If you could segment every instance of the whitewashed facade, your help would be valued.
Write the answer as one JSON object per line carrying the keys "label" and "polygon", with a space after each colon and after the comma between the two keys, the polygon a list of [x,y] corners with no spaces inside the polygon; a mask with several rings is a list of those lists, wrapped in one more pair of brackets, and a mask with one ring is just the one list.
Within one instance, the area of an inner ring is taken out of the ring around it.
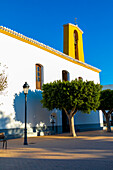
{"label": "whitewashed facade", "polygon": [[[31,126],[34,127],[41,121],[45,123],[47,126],[51,126],[50,120],[50,116],[52,112],[56,112],[56,126],[59,126],[60,128],[59,132],[61,132],[62,126],[62,111],[56,110],[50,112],[43,108],[40,102],[41,96],[41,91],[36,89],[36,64],[42,64],[42,83],[47,83],[52,82],[55,80],[62,80],[62,71],[64,70],[68,71],[69,75],[69,81],[76,79],[74,78],[82,77],[84,81],[87,80],[92,80],[96,83],[100,83],[99,73],[99,69],[97,69],[91,66],[81,62],[66,55],[62,53],[29,38],[17,33],[3,27],[0,27],[0,62],[8,68],[5,69],[8,79],[8,87],[5,91],[5,95],[0,95],[0,103],[2,103],[0,106],[0,112],[2,120],[0,125],[0,129],[14,128],[19,127],[18,123],[19,122],[15,123],[11,120],[15,117],[15,119],[19,121],[24,122],[24,101],[23,86],[26,81],[29,84],[30,88],[28,95],[28,123],[31,123]],[[77,126],[84,128],[86,124],[86,129],[97,125],[98,128],[103,125],[103,121],[101,113],[97,112],[96,113],[92,112],[90,115],[78,113],[76,116],[75,122]],[[11,116],[13,117],[12,119],[8,119],[9,121],[8,123],[3,120]]]}

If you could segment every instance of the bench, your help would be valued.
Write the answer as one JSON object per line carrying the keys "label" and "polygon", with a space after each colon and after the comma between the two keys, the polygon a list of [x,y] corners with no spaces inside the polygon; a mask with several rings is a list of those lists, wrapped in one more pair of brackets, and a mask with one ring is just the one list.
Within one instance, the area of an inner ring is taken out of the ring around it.
{"label": "bench", "polygon": [[7,149],[7,141],[6,137],[4,133],[0,133],[0,142],[3,142],[3,148]]}

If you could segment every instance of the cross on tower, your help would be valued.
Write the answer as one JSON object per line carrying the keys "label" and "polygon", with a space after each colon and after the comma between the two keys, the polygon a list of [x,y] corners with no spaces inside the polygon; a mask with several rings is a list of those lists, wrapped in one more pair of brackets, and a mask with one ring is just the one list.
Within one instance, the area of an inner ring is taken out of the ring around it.
{"label": "cross on tower", "polygon": [[77,25],[77,20],[76,22],[77,18],[75,18],[75,25]]}

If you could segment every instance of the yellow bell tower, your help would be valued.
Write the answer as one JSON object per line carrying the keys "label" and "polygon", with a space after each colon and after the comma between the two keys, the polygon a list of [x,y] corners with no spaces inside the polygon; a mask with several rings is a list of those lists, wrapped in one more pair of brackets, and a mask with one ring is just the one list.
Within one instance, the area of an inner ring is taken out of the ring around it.
{"label": "yellow bell tower", "polygon": [[82,37],[83,31],[76,25],[74,25],[69,23],[69,24],[64,25],[64,41],[63,48],[63,52],[68,55],[75,59],[76,59],[82,62],[86,62],[84,60],[83,43]]}

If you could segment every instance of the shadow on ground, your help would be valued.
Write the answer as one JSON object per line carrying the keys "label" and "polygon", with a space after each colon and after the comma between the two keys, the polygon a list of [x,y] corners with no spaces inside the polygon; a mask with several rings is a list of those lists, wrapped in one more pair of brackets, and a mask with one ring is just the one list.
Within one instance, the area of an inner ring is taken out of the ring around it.
{"label": "shadow on ground", "polygon": [[98,170],[103,169],[101,170],[113,169],[113,161],[109,161],[101,159],[87,160],[89,159],[83,160],[70,160],[70,159],[65,160],[61,159],[63,160],[56,159],[58,160],[48,159],[32,159],[15,158],[0,158],[0,159],[2,170],[13,170],[11,169],[21,170],[19,169],[24,170],[55,170],[59,169],[57,170]]}
{"label": "shadow on ground", "polygon": [[8,149],[6,150],[0,149],[0,162],[1,169],[10,170],[15,169],[24,170],[22,169],[33,170],[37,169],[42,170],[57,170],[55,169],[64,170],[69,170],[67,169],[76,170],[98,170],[103,169],[101,170],[113,169],[113,133],[109,133],[98,131],[95,131],[91,132],[80,132],[76,138],[69,137],[69,136],[65,134],[57,136],[43,136],[28,138],[28,145],[24,147],[23,143],[24,139],[23,138],[19,139],[11,140],[8,141]]}

